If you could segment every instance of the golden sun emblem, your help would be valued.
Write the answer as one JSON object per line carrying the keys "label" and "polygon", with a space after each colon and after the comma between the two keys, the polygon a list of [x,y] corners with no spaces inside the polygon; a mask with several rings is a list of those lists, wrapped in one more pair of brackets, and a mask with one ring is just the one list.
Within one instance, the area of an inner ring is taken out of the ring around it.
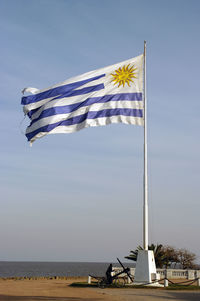
{"label": "golden sun emblem", "polygon": [[138,78],[136,76],[136,72],[135,72],[137,68],[133,66],[130,66],[130,64],[126,65],[128,66],[124,65],[121,69],[121,67],[116,70],[115,69],[115,73],[111,73],[112,77],[113,75],[112,83],[113,81],[115,86],[117,83],[119,88],[121,85],[125,86],[126,83],[130,88],[130,84],[131,82],[134,83],[132,79],[134,78]]}

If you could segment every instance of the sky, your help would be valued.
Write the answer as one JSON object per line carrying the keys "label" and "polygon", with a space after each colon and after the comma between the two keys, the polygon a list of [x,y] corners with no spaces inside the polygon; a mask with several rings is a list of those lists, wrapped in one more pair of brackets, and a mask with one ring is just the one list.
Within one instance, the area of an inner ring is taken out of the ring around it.
{"label": "sky", "polygon": [[149,243],[159,243],[189,250],[197,254],[197,261],[200,262],[199,218],[200,206],[199,182],[200,178],[200,141],[199,137],[200,121],[199,117],[200,103],[198,94],[200,62],[199,56],[200,50],[200,2],[196,0],[121,0],[0,0],[0,33],[1,37],[0,74],[1,105],[0,114],[0,133],[1,137],[0,158],[1,207],[0,218],[0,261],[80,261],[115,262],[118,256],[121,260],[139,245],[142,245],[143,209],[143,127],[120,124],[91,128],[72,134],[64,134],[50,135],[38,140],[30,147],[24,134],[28,121],[24,116],[21,104],[22,88],[29,87],[43,89],[77,75],[138,56],[143,53],[144,39],[147,43],[148,163],[149,197]]}

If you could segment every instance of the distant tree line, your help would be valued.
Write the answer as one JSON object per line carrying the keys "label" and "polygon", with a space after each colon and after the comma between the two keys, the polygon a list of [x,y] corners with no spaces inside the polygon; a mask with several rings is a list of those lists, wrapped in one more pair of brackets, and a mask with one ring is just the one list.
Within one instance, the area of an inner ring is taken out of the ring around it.
{"label": "distant tree line", "polygon": [[[165,246],[161,244],[152,244],[148,246],[148,249],[153,251],[154,253],[155,261],[157,269],[158,268],[170,268],[168,267],[187,269],[195,269],[199,268],[199,266],[195,264],[196,256],[195,254],[185,249],[177,249],[171,246]],[[138,246],[136,250],[132,250],[130,251],[130,255],[125,257],[127,259],[135,261],[137,260],[138,251],[144,249],[140,246]]]}

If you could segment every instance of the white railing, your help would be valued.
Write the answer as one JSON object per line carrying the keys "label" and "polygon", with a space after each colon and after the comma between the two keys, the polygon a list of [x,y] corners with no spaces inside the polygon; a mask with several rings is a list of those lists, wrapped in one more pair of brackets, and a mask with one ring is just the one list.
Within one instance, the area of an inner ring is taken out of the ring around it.
{"label": "white railing", "polygon": [[[114,275],[121,272],[123,269],[122,267],[113,267],[112,269],[113,273],[112,271],[113,275]],[[133,277],[135,273],[135,268],[130,268],[130,273]],[[125,273],[123,273],[118,276],[120,277],[124,277],[128,275]]]}
{"label": "white railing", "polygon": [[161,278],[164,278],[166,275],[166,278],[171,279],[191,279],[200,278],[200,270],[192,270],[174,269],[157,269],[157,274],[158,272],[161,276]]}
{"label": "white railing", "polygon": [[[200,278],[200,270],[192,270],[174,269],[157,269],[157,273],[160,274],[160,279],[165,278],[165,277],[169,279],[193,279]],[[122,268],[118,267],[113,267],[114,274],[118,273],[118,272],[122,271]],[[130,273],[133,277],[135,273],[135,268],[130,268]],[[124,274],[119,275],[124,278],[125,274]]]}

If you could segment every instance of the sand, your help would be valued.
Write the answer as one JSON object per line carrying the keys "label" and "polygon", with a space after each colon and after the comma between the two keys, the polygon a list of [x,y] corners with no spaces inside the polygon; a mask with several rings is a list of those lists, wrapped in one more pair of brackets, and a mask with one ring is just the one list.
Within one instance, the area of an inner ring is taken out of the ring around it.
{"label": "sand", "polygon": [[0,301],[8,300],[11,301],[64,301],[105,301],[162,301],[172,301],[177,300],[190,301],[200,301],[200,291],[173,291],[158,289],[133,289],[127,288],[123,289],[109,288],[104,289],[94,288],[84,288],[70,287],[69,285],[74,282],[82,280],[86,281],[86,279],[74,278],[70,278],[66,280],[55,279],[51,280],[42,279],[36,280],[0,280]]}

